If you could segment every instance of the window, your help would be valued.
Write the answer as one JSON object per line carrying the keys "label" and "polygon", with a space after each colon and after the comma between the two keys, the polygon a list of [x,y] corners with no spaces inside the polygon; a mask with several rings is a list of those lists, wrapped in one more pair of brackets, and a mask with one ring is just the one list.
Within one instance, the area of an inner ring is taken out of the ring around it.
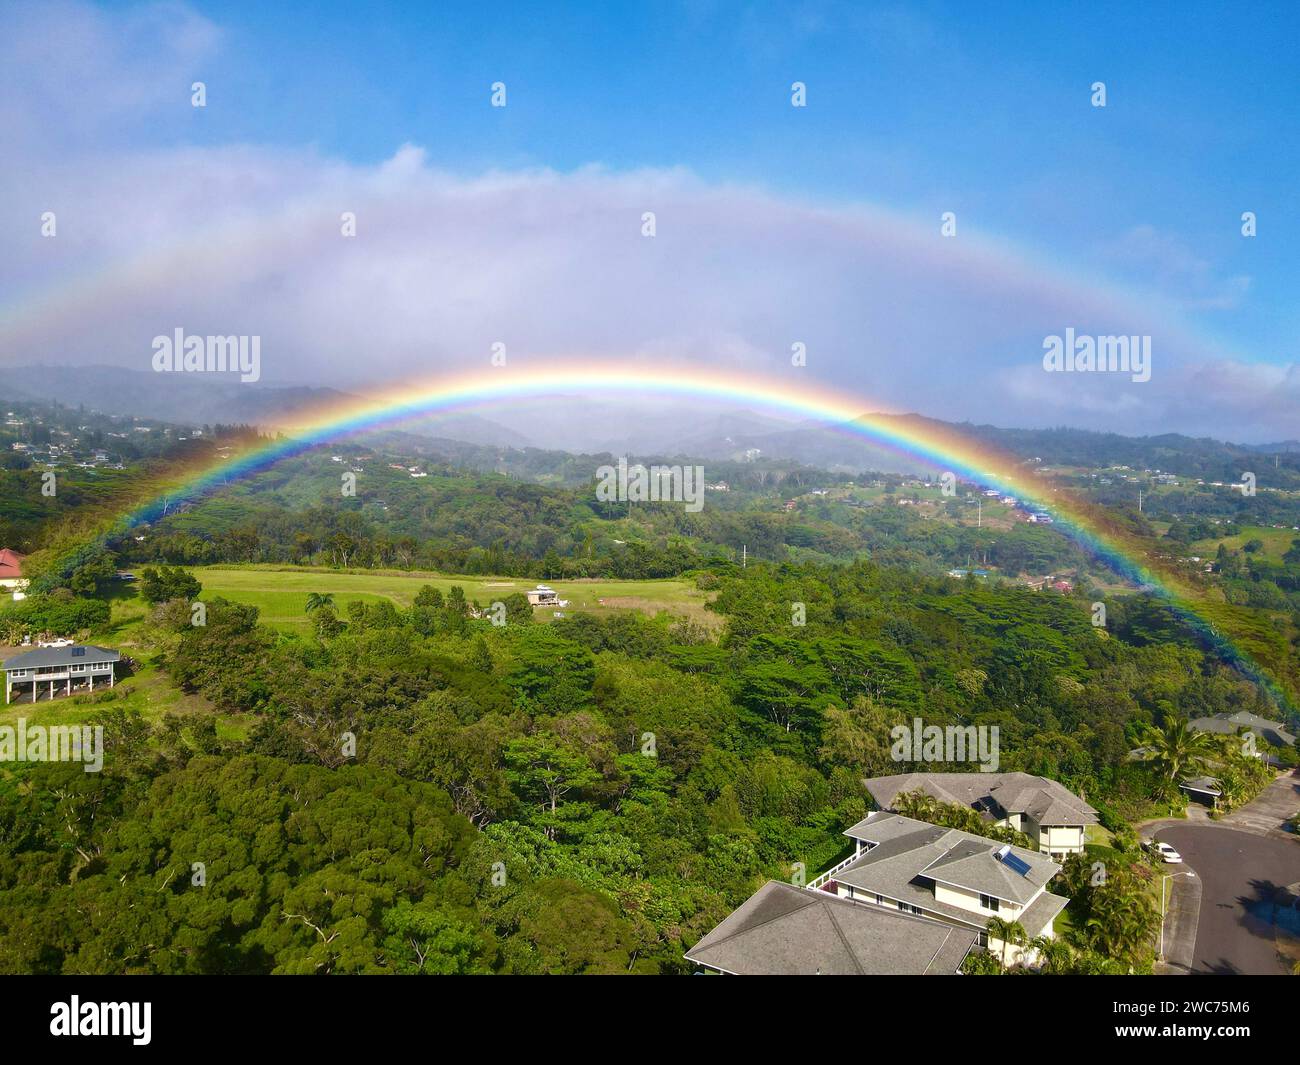
{"label": "window", "polygon": [[877,905],[884,905],[885,901],[884,897],[880,894],[875,894],[875,900]]}
{"label": "window", "polygon": [[907,907],[905,903],[899,900],[896,904],[899,911],[905,912]]}
{"label": "window", "polygon": [[70,672],[75,673],[84,673],[88,667],[83,664],[75,664],[70,666]]}
{"label": "window", "polygon": [[919,916],[923,914],[922,909],[918,906],[912,904],[909,908],[911,913]]}
{"label": "window", "polygon": [[999,906],[999,900],[995,897],[981,893],[980,898],[980,907],[994,912],[998,912]]}

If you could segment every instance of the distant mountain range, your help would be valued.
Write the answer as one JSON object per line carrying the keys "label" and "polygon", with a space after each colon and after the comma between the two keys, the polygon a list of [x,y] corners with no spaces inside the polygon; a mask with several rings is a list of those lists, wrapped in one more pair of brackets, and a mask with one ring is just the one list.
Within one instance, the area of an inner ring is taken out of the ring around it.
{"label": "distant mountain range", "polygon": [[1137,469],[1155,469],[1183,476],[1236,481],[1244,471],[1274,468],[1282,470],[1286,484],[1294,484],[1300,473],[1300,450],[1295,441],[1269,445],[1246,445],[1178,434],[1133,437],[1064,427],[1045,429],[1004,429],[990,425],[956,425],[958,431],[984,440],[1022,457],[1039,457],[1044,464],[1096,467],[1127,465]]}
{"label": "distant mountain range", "polygon": [[37,365],[15,368],[5,373],[5,398],[52,401],[74,408],[82,406],[111,415],[143,417],[186,425],[218,424],[270,424],[294,409],[347,397],[345,393],[326,388],[265,386],[200,374],[161,374],[103,366],[76,366]]}
{"label": "distant mountain range", "polygon": [[[527,399],[492,408],[492,418],[468,410],[423,416],[392,427],[409,438],[437,442],[445,454],[449,441],[490,448],[535,448],[585,454],[676,455],[715,460],[745,458],[747,453],[836,471],[934,472],[926,463],[878,445],[846,429],[809,420],[793,421],[743,409],[688,407],[680,401],[594,401],[578,394]],[[248,384],[201,375],[161,374],[110,367],[26,366],[5,372],[5,397],[50,402],[183,424],[249,424],[272,429],[284,424],[295,410],[335,401],[363,400],[362,396],[326,388]],[[962,423],[957,430],[1025,458],[1040,458],[1043,463],[1098,467],[1122,465],[1218,479],[1267,462],[1300,476],[1300,440],[1289,440],[1270,445],[1241,445],[1177,434],[1136,437],[1071,428],[1013,429]],[[918,414],[897,417],[953,428]]]}

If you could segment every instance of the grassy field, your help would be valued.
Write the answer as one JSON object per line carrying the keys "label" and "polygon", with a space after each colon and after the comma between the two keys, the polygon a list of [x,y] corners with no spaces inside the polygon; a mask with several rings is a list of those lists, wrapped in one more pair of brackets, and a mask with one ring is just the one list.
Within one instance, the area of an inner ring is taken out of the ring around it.
{"label": "grassy field", "polygon": [[[386,571],[354,571],[249,565],[198,567],[190,569],[203,585],[205,600],[217,596],[259,607],[261,622],[283,631],[307,632],[310,622],[304,610],[309,593],[332,593],[340,615],[352,599],[372,602],[387,599],[401,607],[408,607],[423,585],[430,585],[445,593],[454,585],[460,585],[468,599],[484,605],[532,588],[536,582],[521,578],[451,577],[439,574]],[[579,580],[549,582],[569,604],[565,613],[580,611],[601,614],[620,609],[635,609],[651,615],[664,611],[716,627],[722,619],[704,609],[709,594],[698,591],[690,581],[674,580],[619,581],[615,580]],[[538,607],[534,614],[538,621],[550,620],[555,609]]]}
{"label": "grassy field", "polygon": [[[203,585],[203,599],[220,597],[259,607],[262,623],[285,632],[307,633],[310,624],[304,608],[310,592],[332,593],[341,614],[351,600],[376,601],[385,599],[406,608],[426,583],[446,593],[454,585],[460,585],[468,599],[485,605],[534,586],[535,581],[520,579],[453,577],[438,574],[290,568],[251,565],[199,567],[190,569]],[[104,629],[91,633],[88,642],[121,650],[141,662],[137,671],[111,689],[43,702],[16,702],[6,707],[0,699],[0,724],[13,724],[20,715],[31,724],[77,724],[108,707],[137,710],[148,720],[157,720],[169,711],[184,713],[207,708],[208,704],[201,696],[187,695],[176,689],[152,661],[149,649],[140,647],[137,629],[147,613],[147,605],[128,587],[112,600],[112,619]],[[582,580],[552,582],[561,598],[570,601],[565,612],[585,611],[600,615],[631,608],[652,615],[665,611],[717,629],[723,620],[704,609],[711,594],[698,591],[691,582],[680,580]],[[250,722],[224,715],[219,722],[219,733],[234,736],[246,732]],[[555,608],[535,608],[537,621],[551,621]],[[0,660],[8,659],[27,648],[0,648]]]}
{"label": "grassy field", "polygon": [[1245,543],[1255,539],[1262,541],[1264,546],[1258,553],[1259,557],[1274,561],[1281,561],[1282,557],[1290,548],[1293,541],[1300,538],[1300,532],[1290,528],[1277,528],[1254,526],[1244,526],[1240,534],[1228,537],[1207,539],[1195,542],[1189,548],[1190,553],[1206,557],[1212,557],[1216,554],[1219,544],[1224,544],[1231,550],[1241,550]]}

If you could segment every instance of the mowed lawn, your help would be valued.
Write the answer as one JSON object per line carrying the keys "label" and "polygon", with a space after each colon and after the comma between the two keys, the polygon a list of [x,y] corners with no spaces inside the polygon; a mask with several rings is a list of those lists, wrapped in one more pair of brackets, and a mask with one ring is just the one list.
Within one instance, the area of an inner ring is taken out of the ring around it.
{"label": "mowed lawn", "polygon": [[[348,602],[389,600],[401,608],[409,607],[422,586],[429,585],[445,593],[458,584],[468,600],[486,606],[509,595],[531,589],[538,582],[527,579],[449,576],[438,574],[320,569],[249,565],[194,567],[189,569],[202,584],[204,600],[218,596],[258,607],[262,623],[286,631],[307,632],[311,621],[304,610],[309,593],[332,593],[337,611],[343,616]],[[697,590],[692,582],[681,580],[622,581],[618,580],[545,581],[570,603],[564,612],[608,613],[620,609],[636,609],[651,615],[665,611],[717,628],[722,619],[704,609],[711,594]],[[537,621],[550,621],[556,608],[540,606],[533,611]]]}

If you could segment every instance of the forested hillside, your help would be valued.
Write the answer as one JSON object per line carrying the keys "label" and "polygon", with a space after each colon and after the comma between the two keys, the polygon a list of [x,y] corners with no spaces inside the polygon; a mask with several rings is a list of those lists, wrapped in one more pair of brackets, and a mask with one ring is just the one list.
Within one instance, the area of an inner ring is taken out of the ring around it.
{"label": "forested hillside", "polygon": [[926,721],[999,726],[1002,768],[1047,774],[1086,796],[1112,828],[1177,794],[1156,768],[1127,759],[1144,726],[1227,710],[1271,711],[1259,691],[1201,653],[1162,609],[1143,598],[1115,607],[1108,632],[1091,625],[1086,603],[1067,597],[977,586],[860,562],[846,567],[756,565],[713,580],[725,626],[718,642],[693,624],[624,613],[603,619],[580,615],[534,625],[526,608],[501,627],[473,618],[463,596],[427,590],[408,610],[352,603],[341,618],[327,600],[314,607],[315,636],[291,637],[262,628],[253,609],[217,599],[207,603],[206,626],[194,627],[186,599],[159,602],[134,639],[182,690],[203,695],[209,711],[150,722],[114,709],[115,692],[94,697],[112,745],[102,775],[64,765],[26,767],[0,776],[0,969],[9,972],[685,972],[682,953],[765,879],[828,866],[845,848],[841,831],[867,811],[863,777],[906,769],[890,756],[888,728],[924,711]]}

